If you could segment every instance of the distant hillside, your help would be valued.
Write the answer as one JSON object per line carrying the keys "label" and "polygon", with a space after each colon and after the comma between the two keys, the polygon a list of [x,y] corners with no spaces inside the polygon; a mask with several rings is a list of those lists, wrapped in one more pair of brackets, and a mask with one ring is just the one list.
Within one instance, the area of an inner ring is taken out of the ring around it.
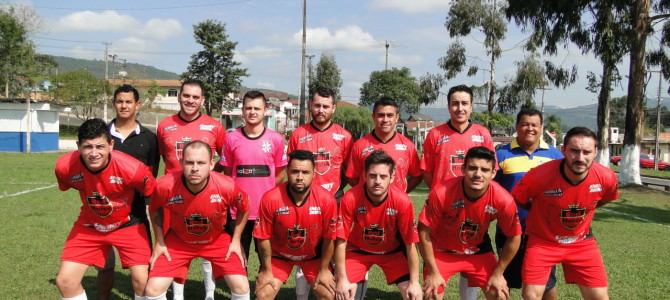
{"label": "distant hillside", "polygon": [[[99,78],[104,79],[105,63],[103,60],[90,60],[59,56],[50,56],[59,64],[58,68],[59,72],[64,72],[82,69],[86,69]],[[127,63],[125,69],[128,73],[128,78],[135,79],[179,79],[179,74],[174,73],[158,69],[154,67],[135,63]],[[109,60],[109,77],[113,79],[120,69],[120,63],[113,64]]]}

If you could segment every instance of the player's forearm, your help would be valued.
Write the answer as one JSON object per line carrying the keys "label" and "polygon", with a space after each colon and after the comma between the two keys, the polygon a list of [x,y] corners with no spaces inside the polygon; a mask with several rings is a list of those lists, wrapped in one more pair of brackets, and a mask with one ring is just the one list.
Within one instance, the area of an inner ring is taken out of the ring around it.
{"label": "player's forearm", "polygon": [[150,217],[156,240],[158,244],[164,245],[164,233],[162,224],[163,224],[163,210],[162,208],[157,211],[153,212],[150,212]]}
{"label": "player's forearm", "polygon": [[248,212],[244,212],[243,214],[239,214],[236,216],[235,225],[232,238],[233,241],[240,241],[242,233],[243,233],[245,227],[248,220]]}
{"label": "player's forearm", "polygon": [[500,254],[497,266],[494,270],[494,274],[503,274],[504,271],[514,257],[518,250],[520,245],[521,239],[521,235],[516,235],[518,236],[508,237],[503,246],[503,248]]}
{"label": "player's forearm", "polygon": [[426,183],[429,188],[432,187],[433,177],[433,173],[431,172],[424,172],[423,175],[423,179]]}
{"label": "player's forearm", "polygon": [[339,278],[347,278],[345,262],[346,246],[347,241],[338,238],[335,242],[335,251],[334,255],[336,276]]}
{"label": "player's forearm", "polygon": [[334,254],[335,242],[332,240],[327,239],[323,239],[322,243],[321,260],[321,269],[324,270],[328,269],[329,267]]}
{"label": "player's forearm", "polygon": [[265,271],[272,270],[271,267],[271,259],[272,253],[270,240],[265,239],[263,240],[257,240],[258,251],[260,263],[260,269],[261,271]]}
{"label": "player's forearm", "polygon": [[275,172],[276,176],[275,181],[277,185],[285,181],[286,175],[286,168],[282,167],[283,168],[277,168]]}
{"label": "player's forearm", "polygon": [[409,193],[415,189],[421,182],[423,178],[423,175],[418,175],[420,176],[410,177],[408,181],[408,186],[406,192]]}
{"label": "player's forearm", "polygon": [[434,255],[432,243],[430,236],[430,230],[426,228],[421,224],[419,224],[419,236],[420,240],[419,247],[425,265],[426,264],[432,273],[438,271]]}
{"label": "player's forearm", "polygon": [[416,244],[411,244],[407,245],[407,255],[410,274],[410,282],[414,282],[418,283],[419,281],[419,260],[418,253],[416,248]]}

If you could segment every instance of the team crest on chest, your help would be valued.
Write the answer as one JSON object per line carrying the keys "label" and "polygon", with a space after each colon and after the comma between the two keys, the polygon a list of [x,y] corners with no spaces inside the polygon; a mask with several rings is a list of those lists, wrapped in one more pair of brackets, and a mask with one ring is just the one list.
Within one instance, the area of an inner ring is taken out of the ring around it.
{"label": "team crest on chest", "polygon": [[324,175],[325,174],[330,170],[331,166],[331,152],[326,150],[325,148],[319,148],[317,152],[314,153],[315,163],[315,172],[320,175]]}
{"label": "team crest on chest", "polygon": [[185,226],[188,233],[197,236],[201,236],[208,232],[210,228],[210,222],[209,218],[205,217],[198,213],[194,213],[184,219]]}
{"label": "team crest on chest", "polygon": [[264,153],[270,153],[272,150],[272,144],[266,140],[265,139],[262,143],[261,148]]}
{"label": "team crest on chest", "polygon": [[384,241],[385,237],[385,230],[377,224],[373,224],[368,227],[364,228],[363,237],[367,244],[372,245],[378,245],[382,243]]}
{"label": "team crest on chest", "polygon": [[306,240],[306,230],[305,228],[301,228],[300,225],[296,224],[293,228],[288,229],[287,240],[287,246],[291,249],[297,249],[301,248],[304,244]]}
{"label": "team crest on chest", "polygon": [[193,140],[189,137],[185,137],[175,143],[176,155],[178,160],[181,161],[183,157],[183,151],[185,147],[188,143],[192,141]]}
{"label": "team crest on chest", "polygon": [[561,224],[565,229],[572,230],[579,226],[584,221],[586,213],[586,208],[582,208],[575,204],[576,205],[571,205],[566,209],[561,210]]}
{"label": "team crest on chest", "polygon": [[470,219],[466,219],[461,225],[459,233],[459,239],[463,244],[467,244],[468,242],[469,241],[477,235],[479,227],[479,224],[473,223]]}
{"label": "team crest on chest", "polygon": [[362,150],[361,155],[364,156],[365,156],[371,153],[375,150],[374,146],[369,146],[367,147],[366,147]]}
{"label": "team crest on chest", "polygon": [[87,197],[87,205],[98,217],[103,218],[109,217],[113,212],[114,210],[112,202],[105,196],[100,194],[97,192],[93,192],[93,194]]}
{"label": "team crest on chest", "polygon": [[449,160],[450,170],[453,176],[457,177],[462,175],[462,171],[461,169],[465,159],[465,151],[463,150],[457,150],[456,153],[449,156]]}

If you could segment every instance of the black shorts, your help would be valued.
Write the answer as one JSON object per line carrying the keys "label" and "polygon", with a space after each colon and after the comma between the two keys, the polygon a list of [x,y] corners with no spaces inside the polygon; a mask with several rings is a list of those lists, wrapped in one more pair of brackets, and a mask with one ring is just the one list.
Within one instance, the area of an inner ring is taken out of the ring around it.
{"label": "black shorts", "polygon": [[[509,288],[516,288],[520,289],[522,286],[521,271],[526,248],[527,239],[527,235],[522,235],[522,239],[517,253],[505,270],[503,274]],[[496,226],[495,243],[498,250],[498,254],[499,256],[507,237],[502,232],[500,228]],[[556,266],[553,266],[550,273],[546,286],[546,289],[550,289],[556,287]]]}

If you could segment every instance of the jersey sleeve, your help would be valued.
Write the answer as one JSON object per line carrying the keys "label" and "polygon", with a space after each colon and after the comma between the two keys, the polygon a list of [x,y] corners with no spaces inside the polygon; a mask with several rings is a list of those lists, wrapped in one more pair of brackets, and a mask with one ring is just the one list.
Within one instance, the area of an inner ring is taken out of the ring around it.
{"label": "jersey sleeve", "polygon": [[284,140],[279,133],[274,140],[275,147],[274,148],[274,152],[275,168],[285,167],[288,163],[286,148],[284,142]]}
{"label": "jersey sleeve", "polygon": [[152,175],[155,177],[158,175],[160,159],[159,145],[158,140],[156,134],[150,134],[149,145],[148,158],[148,162],[150,166]]}
{"label": "jersey sleeve", "polygon": [[353,221],[354,213],[353,204],[354,198],[351,193],[347,193],[341,201],[338,216],[337,238],[347,241],[350,234],[353,225]]}
{"label": "jersey sleeve", "polygon": [[229,207],[234,207],[237,213],[244,213],[249,211],[249,199],[248,194],[244,191],[236,184],[230,196],[231,202],[229,203]]}
{"label": "jersey sleeve", "polygon": [[416,177],[420,176],[422,174],[421,169],[420,161],[415,147],[414,144],[409,144],[412,146],[410,150],[410,157],[408,173],[409,176]]}
{"label": "jersey sleeve", "polygon": [[[502,229],[503,233],[508,237],[518,236],[522,234],[522,230],[519,219],[516,206],[512,197],[506,195],[498,198],[503,200],[497,214],[497,222],[498,226]],[[498,192],[504,192],[501,187]]]}
{"label": "jersey sleeve", "polygon": [[441,217],[441,202],[436,192],[440,189],[433,188],[429,194],[427,199],[419,215],[419,222],[425,226],[431,228],[438,224]]}
{"label": "jersey sleeve", "polygon": [[489,149],[490,150],[495,152],[496,150],[493,144],[493,141],[491,135],[489,131],[485,129],[483,133],[482,133],[484,141],[484,142],[483,146]]}
{"label": "jersey sleeve", "polygon": [[296,129],[291,135],[289,139],[288,144],[287,153],[290,153],[297,149],[297,145],[298,135],[297,133],[298,129]]}
{"label": "jersey sleeve", "polygon": [[345,175],[347,178],[360,178],[359,174],[361,173],[361,163],[362,163],[360,158],[358,155],[360,152],[355,142],[350,152],[350,158],[347,164]]}
{"label": "jersey sleeve", "polygon": [[215,144],[216,150],[220,157],[223,155],[223,150],[226,139],[226,132],[224,127],[220,125],[216,127],[218,129],[216,133],[216,140]]}
{"label": "jersey sleeve", "polygon": [[266,240],[271,238],[273,234],[273,229],[274,220],[273,209],[272,205],[274,201],[267,195],[274,194],[270,192],[265,194],[262,198],[260,202],[259,212],[253,231],[253,237],[259,239]]}
{"label": "jersey sleeve", "polygon": [[325,208],[325,212],[323,216],[323,231],[322,235],[324,239],[333,240],[337,239],[337,206],[335,198],[329,193],[325,193],[326,196],[324,197],[327,202]]}
{"label": "jersey sleeve", "polygon": [[346,131],[343,132],[347,133],[345,135],[344,144],[343,151],[344,149],[343,162],[347,165],[348,165],[351,155],[353,141],[352,137],[350,133]]}
{"label": "jersey sleeve", "polygon": [[435,168],[434,161],[433,153],[435,145],[433,135],[432,129],[424,142],[423,149],[423,156],[420,163],[421,168],[424,172],[429,173],[433,173]]}
{"label": "jersey sleeve", "polygon": [[157,184],[155,179],[151,173],[149,166],[141,165],[136,172],[132,181],[132,186],[139,192],[148,199],[153,195],[156,189]]}
{"label": "jersey sleeve", "polygon": [[409,245],[410,244],[418,243],[419,241],[418,233],[414,216],[414,212],[413,207],[411,200],[407,199],[407,200],[398,213],[398,227],[401,236],[405,244]]}
{"label": "jersey sleeve", "polygon": [[224,141],[221,152],[219,164],[225,167],[232,167],[233,163],[232,163],[233,158],[232,145],[232,139],[233,135],[229,134],[229,136],[228,134],[224,140]]}
{"label": "jersey sleeve", "polygon": [[155,212],[164,206],[169,196],[169,189],[163,184],[166,180],[161,180],[157,185],[156,189],[150,200],[149,205],[149,212]]}
{"label": "jersey sleeve", "polygon": [[603,197],[601,201],[602,202],[610,202],[618,199],[620,195],[619,196],[618,185],[618,178],[617,178],[615,173],[610,171],[604,185],[605,187],[603,191]]}
{"label": "jersey sleeve", "polygon": [[61,158],[57,160],[56,165],[54,169],[55,175],[57,179],[59,189],[62,191],[65,191],[72,187],[69,183],[68,178],[68,164],[63,162],[65,157],[61,157]]}
{"label": "jersey sleeve", "polygon": [[527,173],[512,190],[512,195],[514,198],[515,202],[523,207],[530,207],[532,203],[533,199],[532,200],[533,194],[533,186],[532,179],[530,179],[534,176],[528,176],[533,173],[531,169],[531,172]]}

